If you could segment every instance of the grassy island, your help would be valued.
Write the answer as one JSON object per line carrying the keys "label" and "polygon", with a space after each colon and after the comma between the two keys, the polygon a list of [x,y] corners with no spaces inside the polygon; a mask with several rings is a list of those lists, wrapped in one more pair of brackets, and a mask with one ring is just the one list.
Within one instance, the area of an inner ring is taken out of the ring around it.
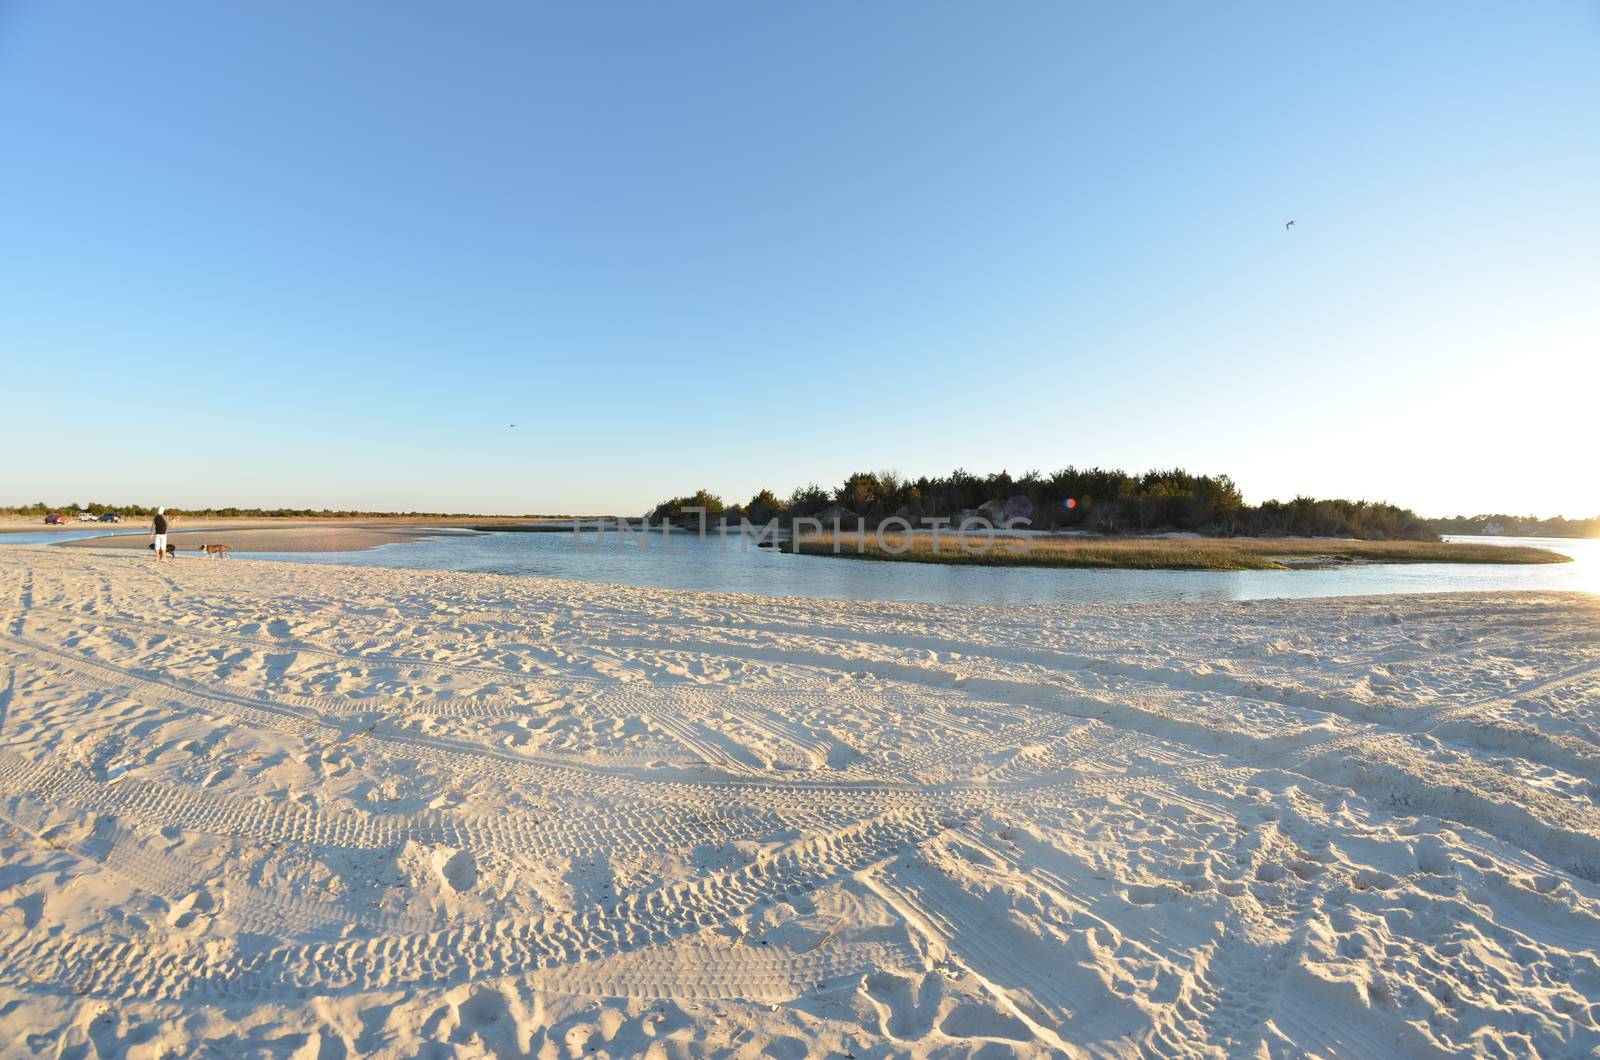
{"label": "grassy island", "polygon": [[[936,544],[932,533],[911,535],[887,533],[879,537],[870,531],[860,534],[845,532],[838,534],[837,547],[833,533],[804,535],[792,547],[803,554],[892,561],[1003,566],[1235,571],[1305,569],[1361,563],[1454,563],[1537,564],[1571,562],[1569,556],[1543,548],[1429,541],[1296,538],[1139,537],[1020,537],[997,534],[986,551],[965,551],[955,534],[942,534]],[[969,548],[978,549],[985,543],[981,536],[965,539]]]}

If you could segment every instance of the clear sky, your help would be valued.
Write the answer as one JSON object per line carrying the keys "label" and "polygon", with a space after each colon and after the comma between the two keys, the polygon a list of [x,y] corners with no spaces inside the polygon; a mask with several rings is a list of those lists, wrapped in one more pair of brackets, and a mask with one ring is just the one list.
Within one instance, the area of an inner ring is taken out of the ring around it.
{"label": "clear sky", "polygon": [[50,3],[0,1],[0,503],[78,500],[512,512],[636,511],[704,485],[733,500],[866,470],[932,473],[1100,464],[1232,473],[1252,501],[1302,492],[1393,500],[1429,514],[1501,510],[1600,515],[1595,435],[1600,327],[1600,6],[1593,2],[1250,4],[928,3]]}

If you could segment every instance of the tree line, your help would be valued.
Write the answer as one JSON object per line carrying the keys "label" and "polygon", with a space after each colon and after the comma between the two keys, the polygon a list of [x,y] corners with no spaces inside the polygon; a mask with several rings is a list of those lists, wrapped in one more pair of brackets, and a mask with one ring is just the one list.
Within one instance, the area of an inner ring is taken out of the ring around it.
{"label": "tree line", "polygon": [[[170,505],[165,508],[168,515],[180,514],[199,517],[239,517],[262,518],[286,517],[303,518],[373,518],[388,517],[417,518],[477,518],[473,513],[416,512],[383,512],[321,509],[213,507],[181,509]],[[133,504],[118,505],[96,502],[50,505],[40,501],[33,504],[0,509],[0,514],[20,516],[43,516],[49,513],[74,514],[84,510],[96,516],[110,512],[125,516],[153,516],[156,507]]]}
{"label": "tree line", "polygon": [[1075,530],[1114,534],[1176,531],[1228,536],[1318,536],[1369,539],[1436,540],[1437,533],[1413,511],[1387,503],[1303,497],[1248,506],[1230,476],[1195,474],[1180,468],[1151,470],[1137,476],[1118,469],[1068,467],[1047,475],[1036,471],[1015,477],[1005,471],[981,476],[959,469],[946,476],[910,478],[891,472],[856,472],[831,491],[811,483],[783,498],[765,488],[742,504],[729,504],[709,489],[664,501],[647,514],[650,521],[692,522],[699,517],[684,509],[704,509],[709,521],[746,519],[753,524],[822,516],[852,530],[860,524],[872,529],[889,519],[903,519],[918,527],[927,519],[959,520],[978,514],[998,526],[1003,518],[1026,518],[1028,529]]}
{"label": "tree line", "polygon": [[1600,536],[1600,518],[1568,519],[1561,516],[1545,519],[1529,515],[1520,516],[1501,513],[1470,516],[1458,515],[1452,517],[1427,520],[1430,528],[1441,534],[1481,534],[1488,528],[1499,528],[1495,532],[1516,536],[1529,536],[1583,538]]}

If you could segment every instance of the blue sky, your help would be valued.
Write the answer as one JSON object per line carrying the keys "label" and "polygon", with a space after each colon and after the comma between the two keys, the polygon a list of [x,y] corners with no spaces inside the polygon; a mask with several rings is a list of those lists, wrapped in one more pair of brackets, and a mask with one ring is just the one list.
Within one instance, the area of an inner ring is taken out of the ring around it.
{"label": "blue sky", "polygon": [[0,504],[46,499],[524,512],[633,511],[703,485],[734,499],[874,468],[913,474],[1098,464],[1232,473],[1252,500],[1300,492],[1388,499],[1434,514],[1497,509],[1600,515],[1594,437],[1600,311],[1600,6],[1594,3],[1088,4],[1071,3],[697,4],[51,4],[0,0],[0,407],[8,437]]}

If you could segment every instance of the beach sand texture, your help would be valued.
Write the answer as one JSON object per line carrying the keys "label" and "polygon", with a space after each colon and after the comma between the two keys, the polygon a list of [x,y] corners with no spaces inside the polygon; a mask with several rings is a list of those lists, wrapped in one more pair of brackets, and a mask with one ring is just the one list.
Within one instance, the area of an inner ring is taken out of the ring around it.
{"label": "beach sand texture", "polygon": [[1600,600],[1580,594],[1495,594],[1213,604],[980,608],[692,594],[504,576],[190,559],[165,564],[105,550],[0,545],[0,1044],[5,1055],[417,1055],[635,1056],[980,1055],[1578,1055],[1600,1046],[1600,715]]}

